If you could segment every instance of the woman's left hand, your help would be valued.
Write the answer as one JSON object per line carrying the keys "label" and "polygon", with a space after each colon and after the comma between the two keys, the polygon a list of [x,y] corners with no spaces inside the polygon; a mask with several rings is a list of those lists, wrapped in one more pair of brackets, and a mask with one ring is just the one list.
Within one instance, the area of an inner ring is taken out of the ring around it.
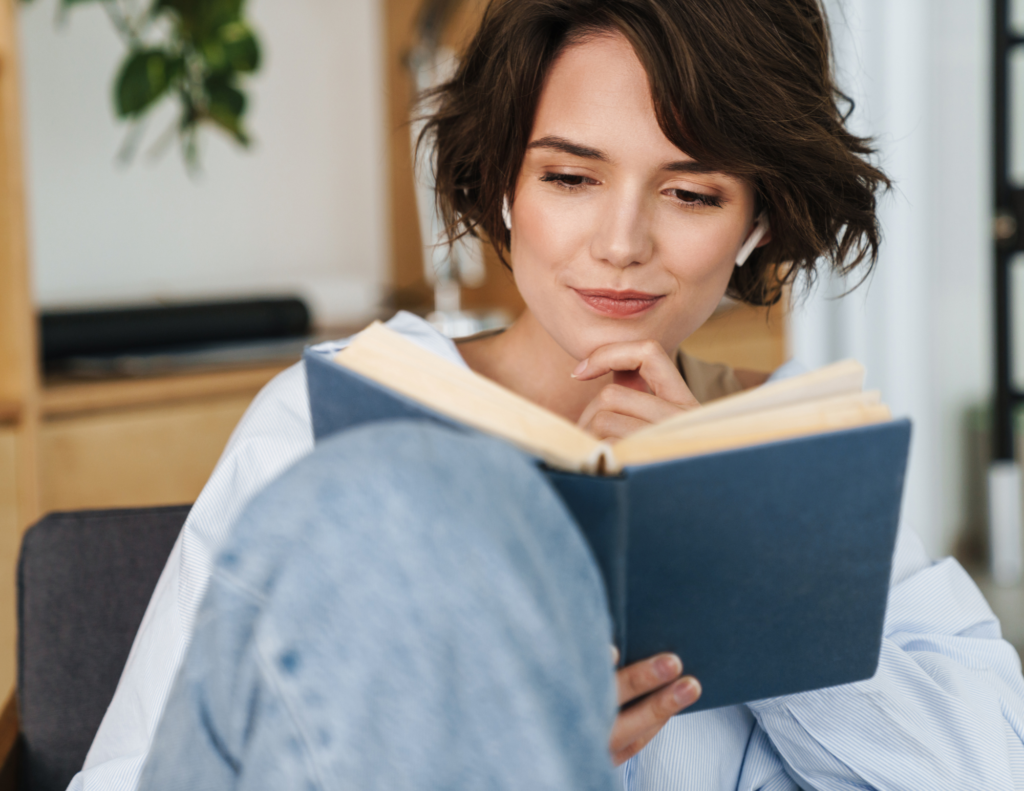
{"label": "woman's left hand", "polygon": [[586,382],[613,372],[613,383],[605,386],[584,410],[577,424],[601,439],[620,439],[647,425],[659,422],[682,412],[699,406],[674,363],[659,343],[647,339],[643,341],[612,343],[599,348],[573,372],[574,378]]}
{"label": "woman's left hand", "polygon": [[[681,677],[683,666],[679,658],[672,654],[661,654],[619,669],[616,674],[620,710],[613,727],[609,742],[609,750],[614,764],[618,766],[636,754],[654,738],[671,717],[692,704],[700,697],[701,689],[699,682],[691,676]],[[613,648],[613,660],[617,662],[619,653]]]}

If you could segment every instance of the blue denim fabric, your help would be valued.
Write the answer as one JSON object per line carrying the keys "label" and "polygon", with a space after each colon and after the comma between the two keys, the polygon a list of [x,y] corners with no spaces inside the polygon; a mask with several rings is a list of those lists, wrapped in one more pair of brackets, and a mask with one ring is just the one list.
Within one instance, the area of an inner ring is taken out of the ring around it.
{"label": "blue denim fabric", "polygon": [[420,789],[614,789],[617,783],[606,745],[615,713],[615,689],[609,651],[611,629],[599,572],[571,517],[530,459],[503,443],[418,422],[398,421],[355,429],[325,442],[254,499],[233,529],[216,564],[189,649],[156,732],[139,788],[162,789]]}

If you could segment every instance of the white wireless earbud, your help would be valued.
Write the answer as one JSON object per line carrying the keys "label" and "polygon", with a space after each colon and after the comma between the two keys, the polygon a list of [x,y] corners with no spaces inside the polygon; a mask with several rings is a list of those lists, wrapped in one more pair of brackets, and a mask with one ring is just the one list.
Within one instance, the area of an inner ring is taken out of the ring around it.
{"label": "white wireless earbud", "polygon": [[503,199],[502,216],[505,227],[509,230],[511,230],[511,217],[509,203],[507,195]]}
{"label": "white wireless earbud", "polygon": [[743,266],[750,255],[768,232],[770,227],[769,220],[765,214],[761,214],[757,219],[753,228],[749,236],[744,244],[737,254],[735,266],[739,267]]}

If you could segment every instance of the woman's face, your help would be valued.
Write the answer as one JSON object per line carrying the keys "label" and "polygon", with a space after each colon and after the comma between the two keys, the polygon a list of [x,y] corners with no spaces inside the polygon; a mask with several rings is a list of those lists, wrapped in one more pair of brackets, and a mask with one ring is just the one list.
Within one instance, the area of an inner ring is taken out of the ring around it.
{"label": "woman's face", "polygon": [[610,32],[567,48],[552,66],[543,90],[512,203],[511,262],[516,283],[532,315],[567,353],[582,360],[599,347],[612,342],[653,339],[670,351],[710,317],[727,287],[738,252],[753,226],[754,192],[748,182],[722,173],[708,172],[666,138],[657,123],[646,74],[625,37]]}

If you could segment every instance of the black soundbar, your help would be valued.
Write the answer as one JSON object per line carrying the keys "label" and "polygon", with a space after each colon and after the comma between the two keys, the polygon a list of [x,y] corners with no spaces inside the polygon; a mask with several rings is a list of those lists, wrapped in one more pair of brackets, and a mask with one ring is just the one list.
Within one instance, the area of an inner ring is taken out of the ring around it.
{"label": "black soundbar", "polygon": [[310,314],[305,302],[296,298],[275,298],[94,310],[44,312],[39,316],[43,362],[48,365],[67,358],[153,352],[171,349],[192,348],[224,343],[302,337],[310,334]]}

